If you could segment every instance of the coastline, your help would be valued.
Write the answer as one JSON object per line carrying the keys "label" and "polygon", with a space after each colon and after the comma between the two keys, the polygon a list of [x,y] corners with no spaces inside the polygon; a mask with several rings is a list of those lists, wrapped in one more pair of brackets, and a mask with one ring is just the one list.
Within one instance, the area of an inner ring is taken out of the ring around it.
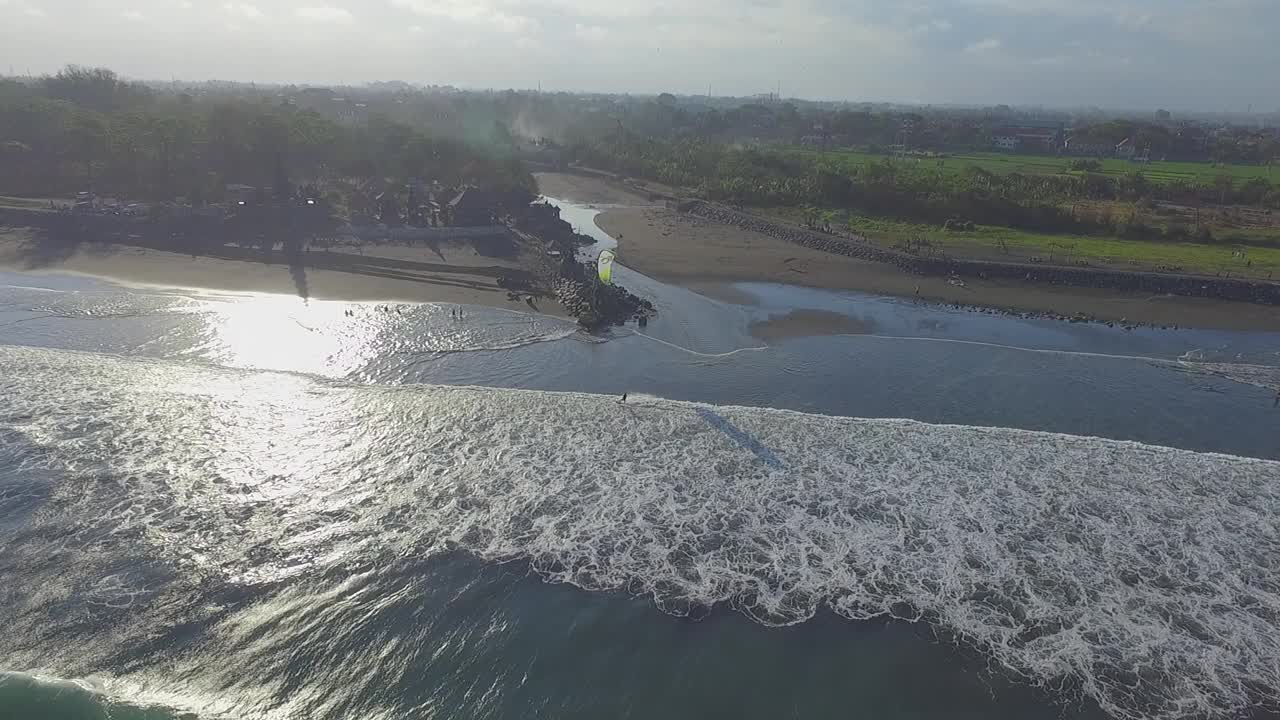
{"label": "coastline", "polygon": [[[677,284],[710,296],[741,303],[743,294],[732,289],[734,282],[766,282],[918,299],[923,302],[993,309],[1015,313],[1071,315],[1083,314],[1104,322],[1228,330],[1280,331],[1280,314],[1275,307],[1228,301],[999,280],[966,280],[963,285],[954,285],[944,277],[915,275],[893,266],[810,249],[755,232],[656,207],[618,207],[605,209],[596,219],[598,227],[619,240],[620,263],[663,282]],[[812,330],[819,324],[806,322]]]}
{"label": "coastline", "polygon": [[[603,205],[595,224],[619,241],[619,262],[652,278],[728,302],[750,305],[755,299],[734,287],[735,283],[760,282],[906,298],[934,304],[963,306],[979,311],[1063,317],[1082,316],[1104,323],[1180,328],[1280,332],[1280,314],[1275,307],[1244,302],[1008,280],[967,278],[958,286],[942,276],[913,274],[893,265],[812,249],[752,230],[745,229],[659,206],[619,183],[576,173],[539,173],[535,175],[543,191],[569,201]],[[845,332],[842,322],[822,323],[810,316],[787,333],[832,334]],[[777,327],[792,321],[777,318],[768,332],[775,335]]]}
{"label": "coastline", "polygon": [[301,265],[291,265],[279,249],[266,257],[261,250],[224,246],[211,253],[192,255],[127,245],[82,243],[78,245],[53,244],[37,239],[33,231],[0,227],[0,269],[22,273],[87,275],[127,286],[164,289],[285,294],[319,300],[467,304],[538,312],[564,318],[568,314],[554,298],[540,298],[533,304],[509,299],[506,290],[497,286],[498,276],[524,273],[526,258],[484,257],[465,241],[441,243],[433,247],[383,244],[306,252]]}

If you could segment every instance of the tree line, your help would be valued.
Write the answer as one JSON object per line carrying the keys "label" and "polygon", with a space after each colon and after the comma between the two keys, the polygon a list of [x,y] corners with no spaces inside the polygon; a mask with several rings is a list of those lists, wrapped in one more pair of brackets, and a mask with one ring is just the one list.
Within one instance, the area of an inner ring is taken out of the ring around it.
{"label": "tree line", "polygon": [[374,116],[358,123],[344,123],[275,96],[219,97],[209,101],[183,93],[158,93],[141,84],[125,81],[108,69],[71,66],[56,74],[31,83],[0,79],[0,195],[58,196],[86,190],[137,200],[187,200],[195,204],[221,199],[227,183],[261,186],[375,179],[392,183],[437,180],[447,185],[472,183],[503,192],[517,190],[531,194],[536,187],[510,145],[510,137],[481,145],[450,137],[439,137],[412,123]]}
{"label": "tree line", "polygon": [[[1106,232],[1128,237],[1166,237],[1186,240],[1194,230],[1179,226],[1161,228],[1139,219],[1141,212],[1125,214],[1082,210],[1088,201],[1114,201],[1141,208],[1159,200],[1194,206],[1233,203],[1280,208],[1280,190],[1267,180],[1256,178],[1243,183],[1224,175],[1208,186],[1179,181],[1155,184],[1138,171],[1115,177],[1094,172],[1052,175],[995,174],[971,165],[961,172],[946,172],[929,164],[886,159],[855,162],[780,150],[743,148],[688,138],[667,140],[618,132],[572,149],[581,164],[695,189],[708,198],[738,205],[839,208],[915,221],[942,223],[955,218],[1040,232]],[[1196,228],[1203,240],[1209,239],[1204,228]]]}

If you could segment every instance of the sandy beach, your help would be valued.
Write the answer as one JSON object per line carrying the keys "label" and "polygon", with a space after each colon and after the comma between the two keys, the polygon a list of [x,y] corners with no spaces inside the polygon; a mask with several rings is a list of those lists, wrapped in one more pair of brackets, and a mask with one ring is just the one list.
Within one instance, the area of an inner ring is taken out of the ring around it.
{"label": "sandy beach", "polygon": [[[995,308],[1029,313],[1086,314],[1101,320],[1196,328],[1280,331],[1280,310],[1262,305],[1163,295],[1140,295],[1108,290],[1005,281],[966,280],[964,286],[951,285],[946,278],[915,275],[895,267],[814,250],[765,235],[679,213],[653,203],[620,184],[588,176],[560,173],[536,174],[542,192],[573,202],[609,205],[595,218],[598,226],[619,240],[619,262],[651,277],[727,301],[743,303],[752,300],[732,286],[738,282],[766,282],[912,298],[925,302]],[[845,333],[851,330],[832,317],[796,316],[775,319],[758,332],[776,338],[797,334]]]}
{"label": "sandy beach", "polygon": [[[0,269],[38,273],[72,273],[98,277],[129,286],[220,291],[279,293],[325,300],[427,302],[480,305],[526,310],[532,309],[525,301],[508,300],[507,291],[496,286],[499,275],[520,276],[529,258],[483,257],[467,242],[444,242],[435,247],[390,245],[336,247],[331,250],[314,249],[306,253],[302,266],[291,266],[278,248],[267,260],[260,250],[227,246],[211,253],[196,256],[139,247],[111,244],[51,245],[25,229],[0,228]],[[548,298],[534,302],[538,312],[560,316],[566,315],[558,302]]]}
{"label": "sandy beach", "polygon": [[[950,284],[946,278],[914,275],[894,267],[813,250],[767,236],[656,207],[609,208],[596,217],[598,226],[620,240],[620,263],[662,281],[679,284],[721,299],[740,301],[742,296],[730,287],[733,282],[768,282],[914,298],[923,302],[952,303],[1029,312],[1084,313],[1100,319],[1185,327],[1280,331],[1280,314],[1275,307],[1185,297],[1136,295],[1113,291],[1009,282],[967,280],[963,287]],[[804,322],[810,331],[827,326],[827,332],[846,332],[835,325],[812,322],[811,318]]]}
{"label": "sandy beach", "polygon": [[546,172],[533,174],[541,194],[577,203],[593,205],[611,205],[644,206],[656,204],[636,189],[627,186],[620,182],[609,181],[596,177],[567,173],[555,173]]}

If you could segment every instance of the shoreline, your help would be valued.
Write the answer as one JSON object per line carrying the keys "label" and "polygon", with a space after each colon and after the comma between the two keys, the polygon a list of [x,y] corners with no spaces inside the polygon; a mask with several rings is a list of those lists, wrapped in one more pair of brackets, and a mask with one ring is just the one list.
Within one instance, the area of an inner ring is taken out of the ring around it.
{"label": "shoreline", "polygon": [[[1149,294],[1014,281],[965,279],[960,286],[943,277],[911,274],[892,265],[847,257],[800,246],[760,233],[657,207],[619,207],[604,209],[596,218],[597,226],[619,240],[620,263],[660,281],[675,284],[715,298],[742,304],[743,294],[732,287],[735,283],[764,282],[829,290],[861,292],[1014,315],[1049,316],[1070,321],[1074,315],[1103,323],[1165,327],[1280,332],[1280,311],[1274,306],[1211,299]],[[821,324],[806,320],[805,326],[816,331]]]}
{"label": "shoreline", "polygon": [[[597,226],[619,242],[619,262],[654,279],[680,286],[719,300],[750,305],[755,300],[734,287],[735,283],[760,282],[895,297],[983,312],[1130,326],[1280,332],[1280,309],[1268,305],[1216,299],[1003,279],[965,278],[958,285],[942,275],[917,275],[894,265],[813,249],[760,232],[655,205],[636,191],[591,175],[568,173],[540,173],[536,176],[543,191],[572,202],[604,205],[595,220]],[[812,334],[823,329],[824,324],[809,318],[802,325]],[[840,332],[840,323],[826,323],[826,334]]]}
{"label": "shoreline", "polygon": [[579,171],[570,172],[538,172],[534,174],[541,195],[559,198],[569,202],[587,205],[616,206],[632,207],[661,205],[661,200],[656,201],[645,195],[641,189],[629,186],[616,179],[608,179]]}
{"label": "shoreline", "polygon": [[279,249],[266,256],[262,251],[230,245],[194,255],[129,245],[102,243],[61,244],[38,239],[36,233],[23,228],[0,228],[0,269],[23,274],[65,274],[97,278],[120,285],[163,290],[227,293],[265,293],[328,301],[438,303],[496,307],[565,318],[569,315],[554,297],[537,298],[533,303],[509,299],[507,290],[497,286],[498,277],[526,273],[524,258],[481,257],[465,240],[441,243],[433,247],[386,244],[306,252],[301,264],[291,264]]}

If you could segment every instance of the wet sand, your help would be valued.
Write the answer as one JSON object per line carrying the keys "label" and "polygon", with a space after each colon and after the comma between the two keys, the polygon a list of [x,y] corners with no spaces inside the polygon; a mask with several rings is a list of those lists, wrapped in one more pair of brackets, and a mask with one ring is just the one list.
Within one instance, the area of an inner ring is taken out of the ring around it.
{"label": "wet sand", "polygon": [[861,319],[830,311],[807,309],[800,309],[766,320],[752,323],[749,329],[753,337],[766,342],[774,342],[797,337],[808,337],[818,335],[843,335],[866,334],[874,332],[874,325]]}
{"label": "wet sand", "polygon": [[656,204],[638,189],[630,187],[618,181],[609,181],[601,178],[567,173],[534,173],[540,194],[571,202],[592,205],[617,205],[640,206]]}
{"label": "wet sand", "polygon": [[[0,269],[38,273],[72,273],[103,278],[126,285],[156,288],[289,294],[325,300],[427,302],[480,305],[527,310],[526,302],[509,300],[505,289],[497,287],[497,276],[522,274],[522,260],[480,256],[468,242],[443,242],[435,249],[419,246],[389,245],[335,248],[331,251],[314,249],[305,254],[302,266],[290,266],[281,250],[274,251],[267,262],[260,250],[227,246],[208,255],[192,255],[123,245],[86,243],[70,247],[43,245],[31,231],[0,227]],[[561,304],[549,298],[536,301],[538,312],[565,317]]]}
{"label": "wet sand", "polygon": [[[1280,331],[1280,309],[1268,306],[1185,297],[1130,294],[1115,291],[1004,281],[966,280],[963,286],[953,285],[946,278],[913,275],[889,265],[864,261],[805,248],[776,238],[656,207],[623,207],[607,209],[595,218],[598,226],[619,240],[619,261],[628,267],[665,282],[683,285],[702,293],[727,299],[733,282],[768,282],[912,298],[928,302],[997,308],[1028,313],[1086,314],[1101,320],[1201,328]],[[804,323],[812,331],[816,324],[810,319]],[[833,326],[826,332],[844,332]]]}
{"label": "wet sand", "polygon": [[[573,202],[612,205],[595,218],[598,226],[619,240],[620,263],[662,281],[687,287],[700,293],[739,304],[749,304],[753,298],[732,286],[742,282],[768,282],[918,299],[923,302],[994,308],[1025,313],[1087,314],[1099,320],[1195,328],[1280,331],[1280,309],[1262,305],[1163,295],[1158,296],[1021,282],[966,280],[963,286],[950,284],[946,278],[914,275],[893,266],[854,259],[799,246],[763,234],[724,225],[657,206],[617,182],[564,173],[538,173],[536,177],[543,192]],[[771,334],[787,323],[802,326],[806,332],[844,333],[838,322],[777,318],[771,321]]]}

